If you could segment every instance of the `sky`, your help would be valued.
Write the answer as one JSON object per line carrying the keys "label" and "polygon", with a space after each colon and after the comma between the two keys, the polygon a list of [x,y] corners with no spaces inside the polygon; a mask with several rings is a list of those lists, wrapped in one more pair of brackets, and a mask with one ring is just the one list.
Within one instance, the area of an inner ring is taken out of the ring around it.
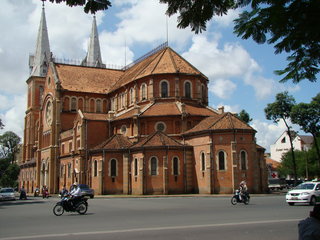
{"label": "sky", "polygon": [[[265,118],[264,109],[268,104],[274,102],[276,94],[285,91],[294,97],[297,103],[303,102],[308,103],[320,92],[320,82],[312,83],[306,80],[298,84],[288,83],[279,83],[280,77],[274,74],[275,70],[283,69],[287,63],[285,54],[275,55],[273,46],[265,44],[260,45],[250,40],[242,40],[233,33],[233,22],[242,9],[230,11],[224,17],[215,17],[207,24],[207,31],[196,35],[190,28],[182,29],[177,28],[177,14],[168,18],[165,13],[167,8],[167,4],[160,4],[158,0],[112,0],[112,7],[105,11],[96,13],[102,58],[103,62],[112,66],[123,66],[130,63],[167,41],[172,48],[209,78],[209,106],[216,109],[220,106],[224,106],[226,111],[239,113],[244,108],[253,120],[250,124],[257,131],[256,136],[258,144],[266,148],[266,152],[270,152],[270,147],[286,129],[283,121],[276,124]],[[5,125],[4,129],[0,130],[0,134],[11,130],[23,138],[24,119],[26,107],[27,80],[30,74],[28,64],[30,54],[34,54],[41,13],[42,4],[41,0],[2,0],[0,11],[0,60],[0,117]],[[46,1],[45,6],[46,17],[51,51],[56,58],[73,59],[81,60],[85,57],[92,24],[93,15],[84,13],[83,7],[68,7],[64,3],[56,4]],[[294,129],[305,135],[298,127],[293,125]]]}

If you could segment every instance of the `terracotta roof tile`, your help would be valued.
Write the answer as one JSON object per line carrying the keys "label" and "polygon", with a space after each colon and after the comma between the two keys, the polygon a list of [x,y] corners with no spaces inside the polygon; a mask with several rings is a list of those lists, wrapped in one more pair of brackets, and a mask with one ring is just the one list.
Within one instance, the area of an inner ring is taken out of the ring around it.
{"label": "terracotta roof tile", "polygon": [[193,128],[185,133],[185,134],[209,130],[220,130],[239,129],[243,129],[255,131],[252,127],[242,121],[232,114],[230,113],[224,113],[226,114],[218,115],[206,118],[203,120]]}
{"label": "terracotta roof tile", "polygon": [[121,78],[116,82],[112,88],[112,90],[115,90],[122,86],[123,86],[134,80],[142,78],[149,75],[158,74],[166,74],[179,73],[193,75],[201,75],[205,78],[208,78],[204,75],[187,61],[169,47],[160,50],[149,56],[140,62],[127,69]]}
{"label": "terracotta roof tile", "polygon": [[208,109],[210,108],[200,106],[192,105],[185,104],[186,113],[190,114],[191,115],[211,116],[215,116],[219,114],[214,111],[215,110]]}
{"label": "terracotta roof tile", "polygon": [[147,147],[167,146],[171,146],[171,147],[175,146],[182,147],[183,145],[174,139],[170,137],[164,133],[159,131],[156,132],[152,134],[148,137],[133,145],[132,148]]}
{"label": "terracotta roof tile", "polygon": [[104,142],[93,148],[94,150],[103,149],[124,149],[129,148],[132,144],[127,137],[126,137],[121,134],[116,134]]}
{"label": "terracotta roof tile", "polygon": [[123,75],[123,71],[117,70],[98,68],[79,66],[59,64],[55,64],[55,68],[59,79],[61,83],[62,88],[70,91],[87,92],[103,93],[107,93],[117,80]]}
{"label": "terracotta roof tile", "polygon": [[156,103],[150,107],[144,112],[140,115],[145,116],[155,116],[162,115],[160,116],[171,115],[181,115],[181,113],[177,106],[175,102],[158,102],[160,103]]}

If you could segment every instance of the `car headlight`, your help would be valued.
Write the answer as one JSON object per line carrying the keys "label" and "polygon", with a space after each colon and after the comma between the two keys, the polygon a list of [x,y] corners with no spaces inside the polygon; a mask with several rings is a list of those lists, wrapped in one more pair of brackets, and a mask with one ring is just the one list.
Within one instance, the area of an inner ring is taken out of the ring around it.
{"label": "car headlight", "polygon": [[302,195],[309,195],[311,193],[307,192],[303,192],[303,193],[300,194]]}

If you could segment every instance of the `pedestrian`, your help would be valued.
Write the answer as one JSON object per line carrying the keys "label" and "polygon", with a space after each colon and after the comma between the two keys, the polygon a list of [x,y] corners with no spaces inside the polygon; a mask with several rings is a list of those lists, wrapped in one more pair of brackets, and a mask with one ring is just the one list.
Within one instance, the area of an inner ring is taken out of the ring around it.
{"label": "pedestrian", "polygon": [[310,212],[310,216],[309,217],[305,219],[300,221],[298,225],[299,235],[299,240],[320,240],[320,204],[314,206],[313,211]]}

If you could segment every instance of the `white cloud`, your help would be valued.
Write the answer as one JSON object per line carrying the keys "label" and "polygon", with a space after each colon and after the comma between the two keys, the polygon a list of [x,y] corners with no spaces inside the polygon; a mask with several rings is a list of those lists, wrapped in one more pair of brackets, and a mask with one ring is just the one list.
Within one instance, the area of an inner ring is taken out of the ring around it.
{"label": "white cloud", "polygon": [[[266,152],[270,152],[270,145],[274,144],[275,142],[280,136],[283,132],[287,130],[285,123],[281,120],[276,124],[271,122],[267,122],[256,119],[254,119],[250,125],[256,130],[257,130],[256,139],[257,137],[257,143],[265,148],[266,148]],[[299,131],[299,127],[297,125],[293,125],[289,120],[288,122],[289,126],[292,126],[293,130],[298,131]]]}
{"label": "white cloud", "polygon": [[225,79],[216,79],[210,82],[208,87],[210,92],[211,92],[220,98],[225,99],[230,98],[237,87],[236,84],[229,80]]}
{"label": "white cloud", "polygon": [[242,46],[237,43],[225,43],[221,48],[219,44],[221,36],[218,33],[211,36],[207,35],[194,36],[192,40],[192,45],[188,51],[182,54],[184,57],[191,62],[206,75],[208,76],[211,82],[209,87],[211,92],[217,97],[225,99],[231,97],[237,86],[234,80],[243,81],[244,84],[252,87],[255,92],[256,98],[263,99],[274,93],[276,84],[274,80],[266,78],[261,75],[261,68],[258,64]]}
{"label": "white cloud", "polygon": [[0,134],[7,131],[12,131],[14,132],[21,137],[23,137],[24,118],[25,114],[26,106],[26,95],[17,95],[13,97],[11,107],[3,114],[0,116],[5,127],[0,132]]}

